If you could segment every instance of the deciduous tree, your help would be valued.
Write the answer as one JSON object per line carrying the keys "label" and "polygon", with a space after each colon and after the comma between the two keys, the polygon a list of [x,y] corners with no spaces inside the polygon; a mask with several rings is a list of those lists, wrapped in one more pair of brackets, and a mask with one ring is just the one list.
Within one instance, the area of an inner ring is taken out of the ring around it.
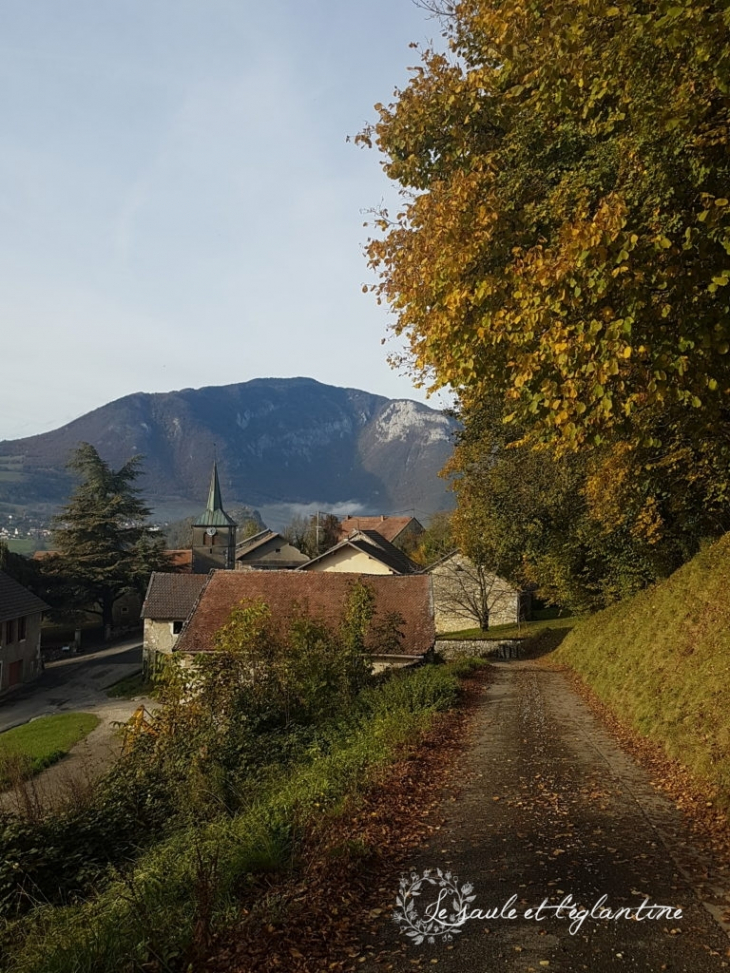
{"label": "deciduous tree", "polygon": [[379,106],[380,121],[359,139],[375,139],[386,158],[385,171],[405,189],[402,213],[378,220],[385,236],[370,243],[370,261],[382,274],[378,292],[398,313],[395,331],[410,340],[410,361],[420,378],[462,389],[467,399],[497,388],[515,416],[528,419],[531,433],[572,443],[600,440],[619,429],[632,438],[661,439],[661,431],[651,420],[656,411],[715,436],[717,421],[727,428],[730,387],[730,205],[729,99],[730,27],[727,5],[700,1],[610,4],[599,0],[548,0],[540,5],[519,0],[464,0],[443,8],[452,57],[427,51],[411,82],[390,106]]}
{"label": "deciduous tree", "polygon": [[[369,261],[381,277],[374,289],[395,311],[394,333],[406,339],[405,361],[421,383],[456,389],[466,421],[475,423],[485,401],[497,401],[495,422],[512,428],[512,460],[500,456],[498,468],[551,469],[563,460],[576,515],[569,532],[573,581],[593,562],[586,584],[620,588],[590,555],[592,530],[640,579],[696,549],[698,538],[728,530],[730,447],[730,13],[729,4],[695,0],[605,2],[601,0],[465,0],[437,3],[450,53],[425,50],[408,86],[378,110],[379,120],[360,134],[360,143],[379,145],[387,174],[403,189],[400,212],[375,214],[380,234],[369,242]],[[557,530],[542,551],[564,566],[567,545]],[[600,498],[613,474],[622,496],[612,506]],[[544,485],[554,514],[564,506],[548,483]],[[480,492],[473,475],[460,496]],[[493,461],[485,440],[484,475]],[[547,445],[534,461],[528,450]]]}

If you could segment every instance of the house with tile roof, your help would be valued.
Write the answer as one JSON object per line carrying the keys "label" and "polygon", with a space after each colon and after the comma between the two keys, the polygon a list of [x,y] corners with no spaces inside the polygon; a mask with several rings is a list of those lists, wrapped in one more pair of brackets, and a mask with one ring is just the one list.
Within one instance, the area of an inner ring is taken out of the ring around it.
{"label": "house with tile roof", "polygon": [[395,546],[406,551],[413,550],[417,545],[419,537],[424,533],[424,528],[416,518],[407,516],[400,517],[383,515],[377,516],[347,516],[340,523],[339,539],[344,540],[354,531],[375,531],[386,540]]}
{"label": "house with tile roof", "polygon": [[265,529],[237,544],[236,551],[236,570],[281,570],[294,569],[308,562],[308,557],[278,533],[269,529]]}
{"label": "house with tile roof", "polygon": [[370,643],[371,660],[376,671],[392,666],[402,667],[420,662],[432,651],[435,639],[430,576],[424,575],[408,575],[387,577],[357,574],[292,571],[211,571],[174,647],[174,652],[192,656],[215,651],[215,633],[227,623],[233,608],[244,602],[261,600],[270,607],[275,624],[279,625],[283,634],[287,633],[291,622],[305,611],[335,631],[339,630],[352,585],[358,581],[367,585],[373,593],[375,612],[371,632],[375,632],[378,622],[400,615],[402,636],[398,652],[384,651],[372,635]]}
{"label": "house with tile roof", "polygon": [[208,575],[198,574],[179,574],[154,572],[150,578],[141,612],[143,623],[143,656],[145,668],[153,666],[157,652],[168,653],[172,652],[185,621],[191,613],[200,594],[208,579]]}
{"label": "house with tile roof", "polygon": [[0,571],[0,695],[21,684],[32,680],[40,674],[42,668],[40,650],[42,614],[49,606],[38,597],[4,572]]}
{"label": "house with tile roof", "polygon": [[404,575],[417,573],[422,569],[409,559],[405,553],[374,530],[354,530],[350,535],[321,555],[302,565],[298,570],[307,571],[350,573],[354,572],[372,575]]}

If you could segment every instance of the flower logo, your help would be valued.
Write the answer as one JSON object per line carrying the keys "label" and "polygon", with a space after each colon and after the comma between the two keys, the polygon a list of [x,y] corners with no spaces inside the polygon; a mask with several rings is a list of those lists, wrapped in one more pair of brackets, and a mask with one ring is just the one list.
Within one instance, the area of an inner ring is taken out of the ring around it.
{"label": "flower logo", "polygon": [[[467,883],[459,888],[458,877],[440,869],[426,869],[421,877],[414,872],[407,876],[401,877],[393,919],[416,945],[426,942],[433,945],[439,937],[445,942],[450,942],[455,934],[460,933],[467,916],[467,907],[475,898],[472,885]],[[423,909],[423,917],[419,914],[415,899],[427,891],[433,891],[437,897]]]}

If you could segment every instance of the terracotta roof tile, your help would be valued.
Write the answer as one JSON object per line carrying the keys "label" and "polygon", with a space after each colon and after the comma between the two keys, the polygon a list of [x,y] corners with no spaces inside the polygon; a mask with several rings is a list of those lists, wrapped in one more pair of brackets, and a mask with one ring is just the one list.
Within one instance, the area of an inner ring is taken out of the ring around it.
{"label": "terracotta roof tile", "polygon": [[304,608],[333,629],[339,628],[343,607],[352,583],[359,579],[370,587],[375,596],[376,618],[390,612],[399,612],[403,618],[405,636],[401,651],[403,655],[418,657],[429,651],[435,638],[430,577],[423,575],[399,576],[377,576],[347,573],[289,572],[256,571],[242,572],[220,570],[212,572],[193,613],[184,627],[176,645],[176,652],[213,651],[213,636],[227,621],[232,609],[242,601],[261,598],[271,609],[274,617],[285,626],[289,618],[299,609]]}
{"label": "terracotta roof tile", "polygon": [[155,572],[151,576],[140,617],[155,620],[185,620],[190,613],[208,578],[206,574],[179,574]]}
{"label": "terracotta roof tile", "polygon": [[343,540],[354,530],[370,530],[375,531],[392,543],[405,528],[413,521],[423,530],[419,522],[413,517],[371,516],[352,516],[341,520],[340,527],[339,539]]}

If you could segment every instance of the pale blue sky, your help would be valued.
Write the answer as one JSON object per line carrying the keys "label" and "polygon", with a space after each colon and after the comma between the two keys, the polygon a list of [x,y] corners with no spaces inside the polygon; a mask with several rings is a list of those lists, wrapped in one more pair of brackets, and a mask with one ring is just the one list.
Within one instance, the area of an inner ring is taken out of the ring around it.
{"label": "pale blue sky", "polygon": [[126,393],[226,384],[263,376],[307,375],[332,384],[358,387],[394,397],[424,398],[385,363],[387,312],[360,289],[371,277],[361,250],[367,236],[362,209],[396,198],[376,154],[345,141],[375,116],[373,103],[389,100],[419,56],[407,44],[439,38],[438,24],[409,0],[0,0],[0,313],[1,317],[0,440],[46,431]]}

